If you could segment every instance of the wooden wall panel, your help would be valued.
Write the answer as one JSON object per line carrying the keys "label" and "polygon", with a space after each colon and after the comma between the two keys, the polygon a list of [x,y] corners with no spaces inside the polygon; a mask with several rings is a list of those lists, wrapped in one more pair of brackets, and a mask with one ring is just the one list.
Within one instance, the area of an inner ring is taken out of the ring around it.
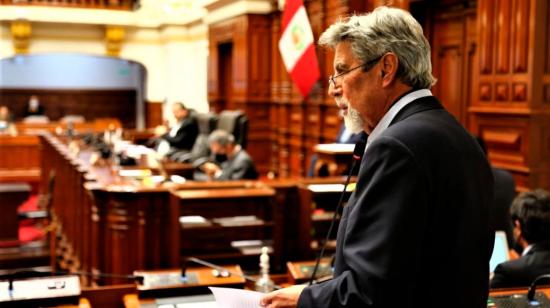
{"label": "wooden wall panel", "polygon": [[[548,63],[548,23],[549,17],[548,2],[540,0],[480,0],[478,7],[478,20],[480,60],[481,70],[477,71],[474,79],[480,81],[473,85],[472,106],[470,110],[472,119],[470,129],[481,134],[485,138],[489,148],[489,158],[493,164],[511,171],[520,190],[528,190],[540,187],[550,189],[550,164],[547,157],[549,145],[547,129],[550,122],[550,113],[545,102],[547,95],[546,84],[550,82],[550,77],[545,76],[547,68],[539,63]],[[495,70],[486,69],[491,58],[495,59]]]}
{"label": "wooden wall panel", "polygon": [[[272,87],[271,80],[271,42],[272,29],[270,16],[248,14],[240,16],[212,25],[209,32],[210,53],[208,63],[208,95],[210,107],[218,111],[222,109],[239,109],[244,111],[249,119],[248,149],[260,174],[265,175],[270,171],[272,163],[269,151],[272,147],[270,119],[272,118],[269,108]],[[224,72],[230,72],[229,76],[225,75],[223,85],[220,81],[220,75]],[[229,61],[221,60],[224,56],[231,56]],[[229,85],[229,91],[221,87]],[[220,50],[227,53],[224,55],[220,55]],[[219,49],[223,45],[225,49]]]}
{"label": "wooden wall panel", "polygon": [[478,11],[477,13],[479,17],[478,19],[479,23],[478,27],[479,31],[479,43],[480,65],[480,72],[485,74],[492,72],[493,62],[493,36],[494,26],[493,28],[494,14],[495,0],[487,0],[483,1],[478,1]]}
{"label": "wooden wall panel", "polygon": [[509,22],[511,19],[511,14],[510,10],[512,5],[511,1],[497,1],[495,6],[496,12],[496,42],[495,46],[496,52],[496,72],[499,73],[504,74],[509,72],[510,54],[510,31],[511,23]]}
{"label": "wooden wall panel", "polygon": [[85,117],[86,121],[92,121],[99,118],[118,118],[124,127],[131,128],[136,128],[136,92],[133,90],[89,90],[45,89],[0,89],[0,105],[7,105],[13,112],[17,120],[23,118],[28,101],[31,95],[38,95],[40,103],[44,108],[44,112],[52,121],[56,121],[66,115],[81,115]]}
{"label": "wooden wall panel", "polygon": [[529,43],[530,19],[530,1],[515,1],[513,11],[515,23],[511,23],[514,44],[511,45],[513,52],[513,69],[514,73],[523,73],[527,72]]}
{"label": "wooden wall panel", "polygon": [[146,127],[149,128],[153,128],[163,123],[162,107],[162,103],[160,102],[147,102],[146,105]]}
{"label": "wooden wall panel", "polygon": [[451,16],[442,14],[440,18],[436,18],[434,22],[433,41],[433,54],[432,52],[434,74],[438,81],[432,89],[434,95],[438,96],[447,110],[456,117],[459,121],[463,122],[465,118],[465,103],[462,89],[463,77],[463,57],[466,46],[464,41],[466,24],[461,12],[456,12]]}

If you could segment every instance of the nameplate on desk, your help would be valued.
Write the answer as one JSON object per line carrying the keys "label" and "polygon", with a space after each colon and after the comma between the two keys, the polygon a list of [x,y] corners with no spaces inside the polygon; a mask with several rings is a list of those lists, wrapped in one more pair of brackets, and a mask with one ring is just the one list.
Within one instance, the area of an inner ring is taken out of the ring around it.
{"label": "nameplate on desk", "polygon": [[8,288],[8,282],[4,281],[0,282],[0,301],[13,301],[37,299],[54,298],[78,296],[81,294],[80,284],[78,276],[55,276],[51,277],[47,277],[33,278],[13,281],[13,289],[10,296]]}
{"label": "nameplate on desk", "polygon": [[181,275],[181,271],[139,271],[134,271],[134,276],[140,276],[144,277],[143,281],[143,285],[139,286],[138,285],[138,289],[158,289],[168,287],[174,287],[186,285],[194,285],[198,284],[198,276],[194,273],[188,273],[184,276]]}

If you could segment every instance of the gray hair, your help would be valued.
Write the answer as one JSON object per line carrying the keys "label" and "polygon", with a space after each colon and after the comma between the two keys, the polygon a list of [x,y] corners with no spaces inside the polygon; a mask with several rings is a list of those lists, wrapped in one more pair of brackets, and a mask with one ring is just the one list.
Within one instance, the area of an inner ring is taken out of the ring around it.
{"label": "gray hair", "polygon": [[[381,6],[370,13],[363,15],[355,15],[337,22],[332,25],[320,36],[319,45],[334,49],[336,45],[344,41],[349,42],[354,56],[365,63],[383,55],[388,52],[393,52],[397,56],[399,64],[396,76],[404,83],[414,88],[430,88],[436,81],[431,72],[430,45],[425,37],[421,26],[410,13],[400,9]],[[364,70],[369,69],[365,66]]]}
{"label": "gray hair", "polygon": [[217,143],[218,144],[222,146],[225,146],[231,144],[231,145],[235,143],[235,139],[233,135],[224,130],[220,129],[216,129],[218,130],[215,130],[209,135],[208,140],[209,144]]}

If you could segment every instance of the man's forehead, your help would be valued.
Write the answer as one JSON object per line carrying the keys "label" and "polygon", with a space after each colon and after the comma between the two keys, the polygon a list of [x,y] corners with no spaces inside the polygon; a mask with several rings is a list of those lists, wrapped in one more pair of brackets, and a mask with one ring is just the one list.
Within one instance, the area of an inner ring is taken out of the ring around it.
{"label": "man's forehead", "polygon": [[337,44],[335,48],[334,66],[341,65],[348,65],[353,62],[354,62],[355,58],[352,52],[351,45],[347,42],[342,42],[338,44]]}

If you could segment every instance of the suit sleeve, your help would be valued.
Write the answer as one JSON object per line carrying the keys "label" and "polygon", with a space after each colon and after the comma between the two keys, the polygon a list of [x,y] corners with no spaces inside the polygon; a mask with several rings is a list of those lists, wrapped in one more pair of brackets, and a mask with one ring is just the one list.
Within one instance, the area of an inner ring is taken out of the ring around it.
{"label": "suit sleeve", "polygon": [[238,159],[233,164],[222,170],[222,174],[218,178],[218,180],[239,180],[244,178],[250,168],[253,168],[253,162],[249,159]]}
{"label": "suit sleeve", "polygon": [[501,263],[495,268],[494,275],[491,280],[490,284],[490,288],[503,288],[508,286],[507,281],[505,270]]}
{"label": "suit sleeve", "polygon": [[334,279],[321,284],[308,287],[303,291],[299,299],[298,307],[409,307],[413,292],[421,290],[413,284],[416,275],[420,275],[421,247],[425,244],[420,241],[425,231],[429,204],[426,195],[428,183],[426,171],[420,168],[411,151],[398,141],[388,137],[382,137],[369,146],[362,163],[359,178],[353,198],[344,209],[341,222],[346,227],[340,228],[339,232],[345,232],[342,238],[342,254],[337,256],[340,267],[336,269],[337,275]]}

